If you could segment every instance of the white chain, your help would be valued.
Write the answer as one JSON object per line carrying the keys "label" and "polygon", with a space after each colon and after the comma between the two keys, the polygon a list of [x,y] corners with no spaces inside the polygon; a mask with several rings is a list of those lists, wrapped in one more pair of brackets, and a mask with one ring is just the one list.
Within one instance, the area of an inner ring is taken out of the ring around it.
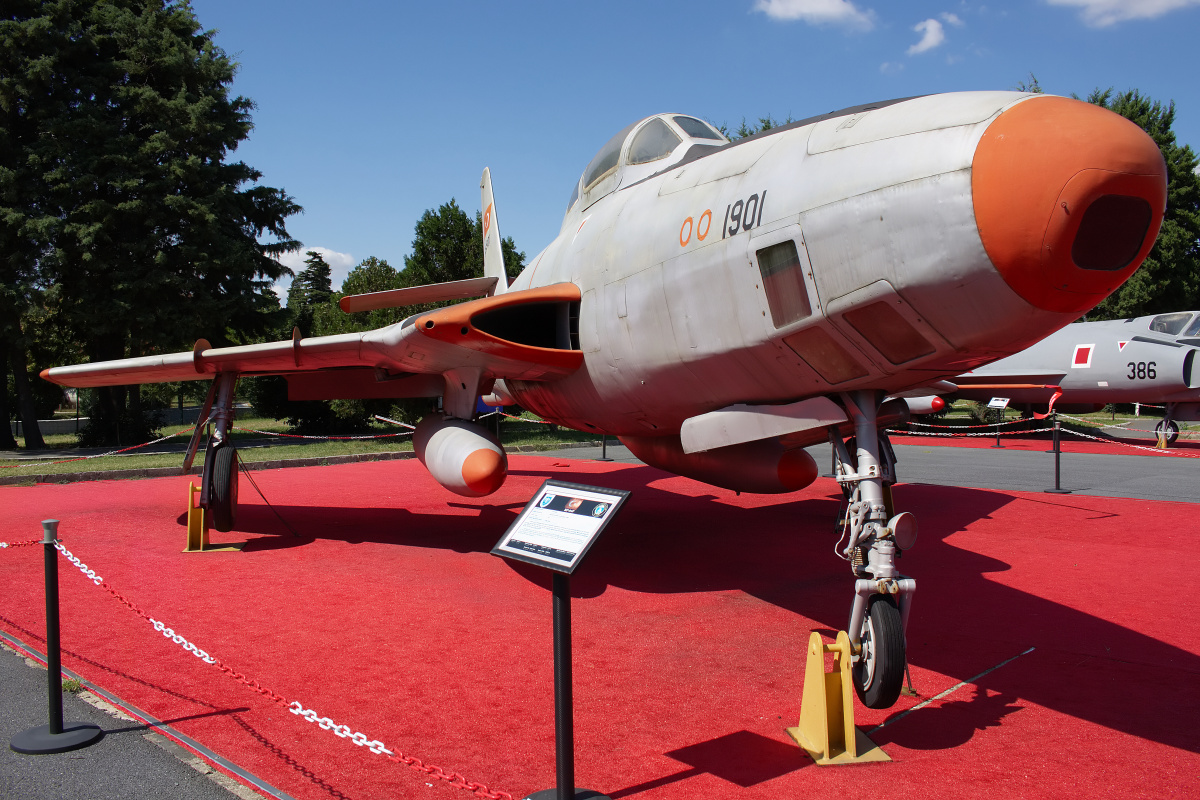
{"label": "white chain", "polygon": [[179,645],[186,651],[191,653],[206,663],[210,664],[214,664],[217,660],[185,638],[175,633],[172,628],[166,627],[163,623],[148,617],[155,630],[160,632],[167,638]]}
{"label": "white chain", "polygon": [[371,740],[364,734],[360,732],[351,732],[351,727],[336,724],[333,720],[327,717],[320,717],[313,709],[305,709],[299,701],[294,701],[287,706],[290,712],[299,716],[312,723],[316,723],[321,729],[330,731],[341,738],[348,738],[358,746],[366,746],[373,754],[380,754],[393,755],[392,751],[388,750],[383,743],[377,740]]}
{"label": "white chain", "polygon": [[97,586],[103,584],[103,579],[90,569],[84,564],[60,543],[56,540],[54,543],[55,548],[60,552],[88,578]]}
{"label": "white chain", "polygon": [[947,437],[993,437],[998,435],[1005,436],[1010,436],[1052,431],[1054,428],[1044,428],[1040,429],[1036,429],[1017,431],[998,431],[971,433],[946,433],[915,431],[901,431],[890,429],[886,432],[893,434],[900,435]]}

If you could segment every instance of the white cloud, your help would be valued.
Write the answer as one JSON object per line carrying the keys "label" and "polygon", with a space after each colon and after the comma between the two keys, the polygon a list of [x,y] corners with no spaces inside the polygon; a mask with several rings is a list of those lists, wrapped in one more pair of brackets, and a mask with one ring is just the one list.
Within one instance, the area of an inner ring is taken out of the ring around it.
{"label": "white cloud", "polygon": [[904,64],[900,62],[885,62],[880,65],[880,72],[884,74],[894,74],[904,70]]}
{"label": "white cloud", "polygon": [[955,14],[950,12],[945,12],[939,15],[943,21],[956,27],[962,27],[966,24],[962,19]]}
{"label": "white cloud", "polygon": [[[282,255],[279,259],[280,263],[297,273],[304,269],[308,251],[317,251],[331,268],[331,284],[334,290],[338,291],[350,271],[356,264],[354,257],[348,253],[343,253],[321,246],[303,246],[298,250]],[[287,293],[292,281],[291,277],[284,277],[272,287],[282,303],[286,304]]]}
{"label": "white cloud", "polygon": [[1123,21],[1139,19],[1153,19],[1173,11],[1187,7],[1200,5],[1200,0],[1045,0],[1052,5],[1078,7],[1081,11],[1081,16],[1085,24],[1094,27],[1106,27]]}
{"label": "white cloud", "polygon": [[849,0],[756,0],[754,10],[761,11],[773,19],[787,21],[798,20],[817,25],[829,24],[840,25],[855,29],[868,30],[874,26],[874,14],[869,10],[861,11]]}
{"label": "white cloud", "polygon": [[938,20],[931,18],[914,25],[913,30],[923,34],[921,40],[907,49],[907,55],[913,55],[929,51],[941,45],[945,40],[944,28]]}

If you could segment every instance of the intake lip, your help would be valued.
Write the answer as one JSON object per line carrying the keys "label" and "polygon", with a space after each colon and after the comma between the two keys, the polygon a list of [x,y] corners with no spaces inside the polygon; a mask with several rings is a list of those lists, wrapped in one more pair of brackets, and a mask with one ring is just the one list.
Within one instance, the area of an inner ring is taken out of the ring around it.
{"label": "intake lip", "polygon": [[1078,313],[1092,308],[1119,287],[1145,259],[1157,235],[1166,205],[1166,165],[1155,142],[1137,125],[1100,106],[1062,97],[1036,96],[1020,101],[1002,112],[985,130],[973,158],[972,191],[977,227],[986,252],[1009,286],[1034,307],[1055,312]]}

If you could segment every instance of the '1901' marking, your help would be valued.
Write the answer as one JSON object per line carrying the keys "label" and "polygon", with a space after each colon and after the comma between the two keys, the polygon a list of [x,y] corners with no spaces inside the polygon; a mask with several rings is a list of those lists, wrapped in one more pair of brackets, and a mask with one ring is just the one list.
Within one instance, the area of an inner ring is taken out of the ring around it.
{"label": "'1901' marking", "polygon": [[749,230],[760,225],[767,192],[764,190],[761,195],[753,194],[744,201],[739,200],[727,207],[724,223],[722,229],[722,238],[736,235],[740,232]]}

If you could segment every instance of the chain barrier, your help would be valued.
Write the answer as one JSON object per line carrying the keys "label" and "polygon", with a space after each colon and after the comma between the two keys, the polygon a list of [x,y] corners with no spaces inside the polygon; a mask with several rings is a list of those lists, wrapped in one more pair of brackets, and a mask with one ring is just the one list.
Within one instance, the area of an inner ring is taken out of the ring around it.
{"label": "chain barrier", "polygon": [[365,440],[400,437],[411,435],[412,431],[404,431],[395,433],[383,434],[336,436],[304,435],[275,432],[244,428],[237,426],[230,426],[235,430],[274,437],[297,439],[331,441]]}
{"label": "chain barrier", "polygon": [[[1133,432],[1140,432],[1144,433],[1157,434],[1159,431],[1124,427],[1133,424],[1136,420],[1130,420],[1119,425],[1109,424],[1097,423],[1081,418],[1064,414],[1060,414],[1061,418],[1070,420],[1077,423],[1086,425],[1089,427],[1100,429],[1118,429]],[[1186,438],[1190,432],[1180,430],[1179,435]]]}
{"label": "chain barrier", "polygon": [[545,420],[537,419],[531,419],[520,416],[508,414],[507,412],[500,411],[496,411],[491,414],[499,414],[508,418],[526,422],[531,422],[541,424],[555,424]]}
{"label": "chain barrier", "polygon": [[[463,789],[488,800],[516,800],[510,793],[491,789],[486,785],[469,780],[457,773],[448,773],[442,768],[425,762],[415,757],[389,750],[383,743],[360,732],[352,732],[349,726],[339,725],[329,718],[319,716],[315,710],[305,708],[299,701],[291,701],[252,678],[228,666],[161,622],[153,618],[130,600],[114,589],[90,568],[56,540],[54,546],[62,555],[96,585],[104,589],[127,608],[151,624],[154,629],[189,653],[257,693],[286,708],[292,713],[343,739],[348,739],[360,747],[365,747],[374,754],[383,754],[391,761],[408,767],[427,776],[443,781],[453,787]],[[24,544],[33,544],[43,540],[35,540]]]}
{"label": "chain barrier", "polygon": [[887,430],[888,434],[902,435],[944,437],[981,437],[1012,436],[1043,432],[1053,431],[1053,428],[1040,428],[1016,431],[999,431],[964,433],[948,433],[913,431],[903,431],[892,429]]}
{"label": "chain barrier", "polygon": [[1105,443],[1115,443],[1132,449],[1139,450],[1162,456],[1192,458],[1200,458],[1200,455],[1196,454],[1179,452],[1132,444],[1109,438],[1103,438],[1094,436],[1069,429],[1063,428],[1060,432],[1070,434],[1076,436]]}
{"label": "chain barrier", "polygon": [[30,546],[35,545],[42,542],[42,539],[32,539],[30,540],[25,540],[18,542],[0,542],[0,549]]}
{"label": "chain barrier", "polygon": [[99,454],[81,456],[68,459],[53,461],[33,461],[29,463],[10,465],[0,465],[0,469],[25,468],[35,466],[48,466],[112,456],[160,443],[184,434],[191,433],[198,426],[194,425],[189,428],[168,435],[155,440]]}
{"label": "chain barrier", "polygon": [[927,428],[948,429],[956,429],[965,428],[969,429],[986,428],[995,428],[999,425],[1010,425],[1029,421],[1025,419],[1018,418],[997,423],[990,423],[975,425],[940,425],[910,421],[906,423],[907,425]]}

